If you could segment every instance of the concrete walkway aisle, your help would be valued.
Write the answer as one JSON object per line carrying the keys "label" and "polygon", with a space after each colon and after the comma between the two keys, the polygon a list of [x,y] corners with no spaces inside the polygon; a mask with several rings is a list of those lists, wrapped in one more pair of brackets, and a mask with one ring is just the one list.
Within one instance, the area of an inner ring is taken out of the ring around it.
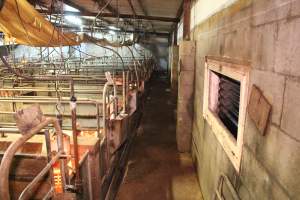
{"label": "concrete walkway aisle", "polygon": [[175,104],[171,102],[171,93],[167,91],[168,86],[167,81],[160,79],[153,80],[151,91],[147,101],[143,118],[136,138],[133,144],[132,150],[130,154],[124,179],[120,188],[116,199],[121,200],[201,200],[202,198],[195,172],[190,155],[177,153],[176,144],[176,123],[174,115]]}

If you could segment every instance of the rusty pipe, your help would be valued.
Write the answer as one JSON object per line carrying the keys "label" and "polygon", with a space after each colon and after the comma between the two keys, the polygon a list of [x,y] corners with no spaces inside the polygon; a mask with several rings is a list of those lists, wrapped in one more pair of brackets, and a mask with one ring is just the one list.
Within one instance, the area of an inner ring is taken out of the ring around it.
{"label": "rusty pipe", "polygon": [[34,178],[32,182],[28,184],[19,197],[18,200],[29,200],[31,198],[35,191],[37,185],[42,179],[49,171],[52,167],[60,158],[63,154],[62,150],[61,152],[60,150],[51,160],[41,172]]}
{"label": "rusty pipe", "polygon": [[75,178],[75,188],[76,190],[80,189],[81,185],[80,175],[79,164],[78,144],[77,137],[77,126],[76,109],[77,99],[74,97],[71,98],[70,107],[71,111],[72,127],[73,138],[74,148],[74,159],[75,173],[76,171]]}
{"label": "rusty pipe", "polygon": [[[77,139],[77,135],[76,118],[76,99],[74,95],[74,81],[72,77],[64,76],[56,77],[52,78],[47,77],[43,78],[43,77],[36,78],[29,77],[19,73],[10,66],[2,54],[1,53],[0,58],[4,64],[8,69],[19,77],[23,78],[27,80],[36,81],[54,81],[69,80],[70,82],[71,87],[70,98],[70,104],[72,107],[72,99],[74,100],[75,98],[75,106],[71,113],[72,117],[72,130],[73,134],[72,133],[73,138],[74,148],[74,158],[75,164],[76,178],[75,183],[78,183],[78,185],[80,181],[79,168],[79,156]],[[73,121],[74,119],[75,121],[74,123]]]}
{"label": "rusty pipe", "polygon": [[101,137],[100,128],[100,114],[99,105],[100,104],[96,103],[96,108],[97,114],[96,118],[97,122],[97,137],[100,138]]}
{"label": "rusty pipe", "polygon": [[10,66],[10,65],[3,56],[4,55],[0,55],[0,58],[3,63],[11,72],[17,76],[22,78],[26,80],[35,81],[58,81],[69,80],[71,84],[71,95],[74,95],[74,85],[73,78],[71,77],[66,76],[48,77],[32,77],[24,75],[20,73]]}
{"label": "rusty pipe", "polygon": [[106,46],[102,45],[101,45],[95,41],[92,41],[94,45],[95,44],[97,46],[98,46],[111,51],[119,57],[122,63],[122,67],[124,71],[125,69],[125,64],[123,59],[121,55],[115,50]]}
{"label": "rusty pipe", "polygon": [[138,73],[137,69],[136,62],[134,62],[134,66],[136,78],[137,85],[137,89],[139,89],[140,85],[140,82]]}
{"label": "rusty pipe", "polygon": [[108,88],[110,83],[108,82],[107,82],[104,87],[103,90],[103,102],[102,106],[103,112],[103,134],[105,138],[106,150],[106,169],[108,168],[109,162],[109,155],[108,151],[109,147],[108,143],[109,143],[107,135],[108,135],[107,132],[106,114],[106,110],[107,104],[106,106],[107,88]]}
{"label": "rusty pipe", "polygon": [[[30,87],[24,88],[19,87],[17,88],[0,88],[0,91],[4,91],[21,92],[56,92],[56,90],[49,87],[47,88],[40,88],[36,87],[28,88]],[[102,91],[101,91],[94,89],[89,89],[85,90],[81,89],[77,89],[76,92],[76,93],[93,94],[102,94]],[[59,90],[63,93],[70,93],[69,88],[63,88]]]}
{"label": "rusty pipe", "polygon": [[108,82],[104,85],[103,92],[103,102],[102,106],[103,110],[103,134],[105,138],[106,142],[106,154],[107,160],[106,167],[108,167],[109,163],[110,156],[109,153],[109,142],[110,138],[107,130],[106,115],[106,108],[107,106],[106,101],[108,89],[109,86],[113,86],[114,90],[114,96],[117,96],[116,89],[114,82]]}
{"label": "rusty pipe", "polygon": [[136,60],[133,52],[130,48],[130,47],[127,46],[127,47],[131,53],[133,59],[134,69],[136,77],[137,84],[138,90],[139,88],[139,77],[136,65]]}
{"label": "rusty pipe", "polygon": [[[57,119],[53,118],[46,118],[46,119],[27,133],[11,144],[6,151],[2,159],[2,161],[0,167],[0,186],[1,184],[0,191],[0,199],[4,199],[8,200],[10,199],[9,188],[9,172],[12,161],[15,154],[20,147],[26,143],[26,141],[33,137],[36,134],[40,132],[40,131],[51,123],[53,123],[58,135],[58,136],[63,134],[62,133],[58,122]],[[59,151],[63,151],[63,147],[64,146],[60,147]],[[61,144],[63,144],[63,142],[61,139]]]}
{"label": "rusty pipe", "polygon": [[126,100],[127,102],[126,98],[127,94],[126,93],[126,73],[124,70],[122,73],[123,77],[122,82],[123,85],[122,86],[123,103],[123,112],[126,113]]}

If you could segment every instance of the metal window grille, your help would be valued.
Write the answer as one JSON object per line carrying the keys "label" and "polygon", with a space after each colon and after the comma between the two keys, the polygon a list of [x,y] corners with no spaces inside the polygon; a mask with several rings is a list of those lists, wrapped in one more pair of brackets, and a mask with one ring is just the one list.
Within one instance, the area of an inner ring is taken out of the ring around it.
{"label": "metal window grille", "polygon": [[219,85],[218,100],[218,104],[217,113],[220,119],[227,128],[236,139],[237,139],[238,129],[239,109],[240,103],[240,82],[237,81],[221,74],[216,74],[219,76],[220,80]]}

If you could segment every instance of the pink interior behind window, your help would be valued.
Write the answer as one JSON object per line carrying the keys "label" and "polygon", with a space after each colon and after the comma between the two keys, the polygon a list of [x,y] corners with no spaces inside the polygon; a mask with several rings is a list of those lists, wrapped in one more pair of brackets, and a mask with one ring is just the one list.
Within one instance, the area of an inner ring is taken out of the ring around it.
{"label": "pink interior behind window", "polygon": [[210,84],[209,91],[209,101],[208,105],[210,110],[214,112],[218,111],[217,110],[218,104],[218,98],[219,84],[220,80],[218,76],[218,75],[211,71],[209,73],[209,80]]}

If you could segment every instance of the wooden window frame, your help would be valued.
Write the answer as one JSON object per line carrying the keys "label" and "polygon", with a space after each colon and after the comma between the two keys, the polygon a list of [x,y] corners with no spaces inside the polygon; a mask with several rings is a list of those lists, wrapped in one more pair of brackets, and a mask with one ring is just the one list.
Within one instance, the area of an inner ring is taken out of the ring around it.
{"label": "wooden window frame", "polygon": [[[246,113],[248,99],[249,77],[249,71],[250,67],[249,63],[243,63],[226,58],[209,57],[207,55],[205,64],[204,87],[203,115],[204,118],[212,129],[213,132],[226,153],[238,173],[240,171],[240,167],[243,144],[243,138],[245,125]],[[216,72],[222,74],[232,79],[236,80],[240,82],[240,103],[239,112],[238,131],[237,138],[236,140],[220,119],[216,113],[209,109],[210,83],[210,77],[212,72]]]}

